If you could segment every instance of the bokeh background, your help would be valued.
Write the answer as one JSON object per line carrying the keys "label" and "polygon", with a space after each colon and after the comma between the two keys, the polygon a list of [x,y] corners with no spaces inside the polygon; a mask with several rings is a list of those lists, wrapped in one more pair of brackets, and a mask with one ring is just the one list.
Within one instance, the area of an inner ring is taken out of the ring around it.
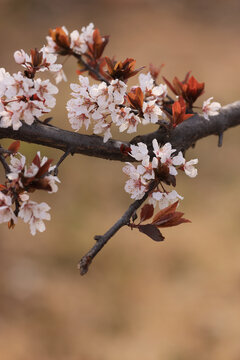
{"label": "bokeh background", "polygon": [[[125,179],[121,164],[77,155],[66,160],[60,169],[61,186],[57,194],[36,194],[35,200],[48,202],[51,206],[52,222],[46,222],[47,231],[34,237],[30,235],[27,225],[19,223],[12,232],[3,224],[0,228],[0,360],[7,360],[177,360],[240,360],[240,206],[239,128],[235,128],[225,132],[223,146],[217,149],[217,137],[211,137],[201,140],[194,149],[188,152],[187,159],[199,157],[199,175],[195,180],[179,175],[177,191],[185,197],[180,208],[192,222],[164,231],[166,241],[159,244],[136,232],[124,228],[114,237],[94,261],[87,276],[81,278],[75,266],[81,256],[94,244],[93,235],[104,233],[112,223],[120,217],[130,202],[130,198],[123,190]],[[239,19],[240,1],[148,0],[104,0],[70,0],[64,1],[0,0],[1,65],[11,72],[19,71],[12,58],[14,50],[22,48],[27,51],[31,48],[43,46],[49,28],[64,25],[70,30],[79,29],[91,22],[111,38],[105,53],[118,59],[135,58],[138,66],[147,65],[151,62],[157,65],[166,64],[162,73],[170,80],[176,75],[182,78],[189,69],[198,80],[206,82],[206,91],[199,103],[211,96],[223,105],[240,99],[239,72],[240,51],[239,36],[240,26]],[[64,105],[69,97],[69,81],[77,81],[75,62],[70,60],[66,64],[68,83],[60,84],[53,124],[70,130]],[[20,151],[31,159],[39,147],[23,143]],[[41,152],[57,160],[62,153],[41,147]],[[1,141],[7,145],[10,141]]]}

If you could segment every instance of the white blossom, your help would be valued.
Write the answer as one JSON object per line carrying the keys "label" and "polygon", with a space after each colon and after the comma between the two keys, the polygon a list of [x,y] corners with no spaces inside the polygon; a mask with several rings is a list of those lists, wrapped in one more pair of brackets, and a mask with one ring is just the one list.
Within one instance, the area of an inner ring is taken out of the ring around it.
{"label": "white blossom", "polygon": [[143,111],[144,119],[142,120],[142,124],[144,125],[150,123],[157,123],[158,121],[158,117],[162,115],[162,111],[160,107],[156,104],[156,100],[154,100],[147,102],[143,102],[142,111]]}
{"label": "white blossom", "polygon": [[38,172],[39,171],[39,167],[36,164],[32,163],[31,165],[27,167],[28,166],[25,166],[24,175],[24,177],[30,178],[35,177],[35,176]]}
{"label": "white blossom", "polygon": [[127,85],[122,81],[118,79],[116,79],[111,81],[109,86],[108,87],[108,92],[111,97],[112,95],[113,101],[117,104],[123,104],[124,100],[124,97],[126,93]]}
{"label": "white blossom", "polygon": [[183,200],[183,197],[180,195],[174,190],[170,191],[172,192],[166,193],[162,193],[162,196],[158,203],[160,209],[161,209],[165,208],[179,200]]}
{"label": "white blossom", "polygon": [[163,98],[162,99],[166,97],[168,93],[167,86],[166,84],[158,84],[160,85],[156,86],[152,89],[152,95],[153,95],[159,99],[157,100],[159,101],[160,99],[159,98]]}
{"label": "white blossom", "polygon": [[148,157],[148,150],[147,145],[141,142],[136,145],[131,145],[131,151],[130,155],[136,159],[138,161],[142,161],[147,155]]}
{"label": "white blossom", "polygon": [[18,50],[14,52],[14,59],[17,64],[21,64],[25,63],[26,59],[26,54],[23,49],[19,50]]}
{"label": "white blossom", "polygon": [[141,175],[143,179],[148,180],[150,180],[155,178],[155,174],[154,169],[156,169],[158,166],[158,160],[155,156],[150,162],[150,158],[151,157],[147,156],[142,160],[142,164],[137,166],[137,170],[140,175]]}
{"label": "white blossom", "polygon": [[213,98],[214,97],[210,97],[210,98],[203,102],[203,108],[202,106],[203,115],[206,120],[210,120],[209,117],[210,116],[214,116],[219,114],[219,110],[221,109],[221,104],[218,102],[211,102]]}
{"label": "white blossom", "polygon": [[13,180],[15,177],[15,179],[18,178],[18,174],[23,170],[26,162],[26,157],[19,153],[18,152],[18,156],[14,155],[10,155],[10,162],[9,167],[11,171],[12,172],[7,175],[9,179]]}
{"label": "white blossom", "polygon": [[155,100],[158,104],[162,102],[162,100],[166,97],[168,93],[166,84],[162,84],[156,85],[154,84],[154,80],[152,77],[150,72],[146,73],[148,74],[140,74],[139,77],[139,81],[140,87],[145,96],[145,99],[154,101]]}
{"label": "white blossom", "polygon": [[82,27],[82,32],[80,33],[76,30],[70,33],[70,48],[74,50],[73,51],[79,54],[83,54],[87,52],[88,48],[88,43],[91,44],[93,43],[93,37],[94,27],[93,23],[91,23],[86,27]]}
{"label": "white blossom", "polygon": [[197,170],[194,166],[195,165],[198,163],[198,159],[193,159],[189,161],[184,163],[184,170],[187,176],[192,177],[192,178],[197,176],[198,171]]}
{"label": "white blossom", "polygon": [[52,108],[54,107],[56,103],[56,99],[52,96],[58,93],[58,88],[51,83],[48,79],[43,81],[39,78],[34,81],[34,87],[33,92],[37,95],[39,99],[43,101],[45,106]]}
{"label": "white blossom", "polygon": [[50,220],[50,214],[47,212],[51,209],[50,208],[45,202],[39,204],[33,201],[28,200],[24,202],[23,202],[20,208],[20,210],[18,216],[23,219],[24,223],[29,223],[30,227],[31,235],[35,235],[37,230],[41,232],[45,231],[45,225],[43,221],[44,220]]}
{"label": "white blossom", "polygon": [[137,131],[137,127],[141,122],[140,117],[132,113],[128,113],[122,120],[122,122],[120,126],[119,127],[119,131],[122,132],[126,130],[127,130],[127,133],[132,133]]}
{"label": "white blossom", "polygon": [[165,163],[167,159],[171,157],[172,153],[173,153],[177,150],[173,149],[170,143],[166,143],[164,146],[160,147],[156,139],[152,140],[153,148],[155,154],[157,158],[160,158],[162,163]]}
{"label": "white blossom", "polygon": [[95,124],[93,130],[94,134],[98,134],[96,135],[103,133],[103,141],[104,143],[108,141],[112,136],[110,128],[111,124],[107,123],[104,119],[104,117],[97,122]]}
{"label": "white blossom", "polygon": [[57,85],[59,83],[62,81],[66,81],[65,82],[67,81],[67,77],[64,71],[62,70],[64,69],[60,69],[60,70],[53,73],[53,76]]}
{"label": "white blossom", "polygon": [[147,74],[145,74],[141,73],[139,76],[139,81],[140,87],[142,91],[144,94],[150,92],[152,89],[154,85],[154,80],[151,75],[149,71]]}

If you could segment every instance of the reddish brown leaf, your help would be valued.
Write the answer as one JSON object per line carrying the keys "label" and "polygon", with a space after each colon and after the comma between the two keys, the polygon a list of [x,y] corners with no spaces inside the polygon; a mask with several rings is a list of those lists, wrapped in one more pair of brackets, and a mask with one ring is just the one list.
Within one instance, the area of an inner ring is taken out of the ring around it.
{"label": "reddish brown leaf", "polygon": [[60,54],[62,55],[66,55],[72,53],[72,51],[70,48],[70,39],[68,35],[66,33],[61,27],[57,27],[56,29],[51,29],[50,28],[49,33],[53,40],[56,44],[55,50]]}
{"label": "reddish brown leaf", "polygon": [[154,210],[154,209],[153,205],[147,204],[145,204],[141,209],[140,218],[140,222],[142,222],[149,219],[153,216]]}
{"label": "reddish brown leaf", "polygon": [[171,123],[172,121],[172,126],[175,127],[179,124],[191,117],[194,115],[192,114],[186,114],[186,104],[182,96],[179,96],[179,100],[174,102],[174,103],[172,106],[172,118]]}
{"label": "reddish brown leaf", "polygon": [[142,110],[144,95],[140,87],[137,87],[132,91],[127,94],[127,96],[128,100],[133,107],[140,111],[142,111]]}
{"label": "reddish brown leaf", "polygon": [[49,182],[46,178],[42,178],[42,179],[33,180],[28,186],[28,192],[34,191],[35,189],[42,190],[51,191],[52,189],[50,185],[49,186]]}
{"label": "reddish brown leaf", "polygon": [[33,67],[38,67],[42,62],[43,57],[43,53],[38,51],[35,47],[34,51],[32,48],[30,52],[31,52],[31,56],[32,62]]}
{"label": "reddish brown leaf", "polygon": [[181,95],[187,103],[189,108],[191,109],[193,104],[197,99],[199,96],[203,94],[204,90],[204,83],[199,83],[192,75],[189,79],[190,73],[191,72],[188,72],[185,78],[182,82],[176,77],[174,77],[172,84],[166,79],[163,77],[164,80],[169,87],[174,93],[174,94],[179,96]]}
{"label": "reddish brown leaf", "polygon": [[18,140],[13,142],[12,142],[8,148],[8,150],[12,152],[13,154],[17,153],[20,147],[20,141]]}
{"label": "reddish brown leaf", "polygon": [[122,63],[122,61],[116,61],[114,58],[112,59],[105,57],[108,69],[107,74],[113,79],[118,79],[126,82],[127,79],[135,75],[141,70],[143,69],[143,67],[138,69],[134,70],[136,61],[134,59],[130,58],[125,59]]}
{"label": "reddish brown leaf", "polygon": [[8,223],[8,227],[9,229],[13,229],[15,225],[14,221],[13,220],[12,218]]}
{"label": "reddish brown leaf", "polygon": [[169,214],[174,213],[177,207],[178,203],[178,201],[176,201],[176,202],[161,210],[155,215],[153,219],[152,224],[154,224],[159,221],[162,217]]}
{"label": "reddish brown leaf", "polygon": [[42,176],[48,172],[50,165],[53,160],[54,159],[48,159],[44,164],[42,167],[41,166],[37,174],[36,175],[37,179],[38,178]]}
{"label": "reddish brown leaf", "polygon": [[151,223],[158,227],[161,227],[167,223],[173,218],[174,214],[175,213],[167,213],[169,214],[165,214],[158,218],[159,219]]}
{"label": "reddish brown leaf", "polygon": [[165,227],[171,227],[179,225],[183,223],[191,223],[191,221],[185,218],[183,218],[181,217],[185,214],[178,212],[176,212],[176,213],[172,215],[171,219],[158,227],[162,227],[160,228]]}
{"label": "reddish brown leaf", "polygon": [[167,85],[172,91],[175,95],[179,95],[178,94],[175,89],[173,85],[163,76],[162,77],[163,79]]}
{"label": "reddish brown leaf", "polygon": [[163,235],[161,233],[158,228],[154,225],[150,224],[145,224],[147,225],[139,225],[138,227],[139,231],[145,234],[151,238],[153,240],[159,242],[159,241],[163,241],[164,239]]}
{"label": "reddish brown leaf", "polygon": [[156,80],[160,72],[165,65],[166,64],[162,64],[158,67],[155,66],[151,63],[149,66],[149,70],[152,77],[156,82]]}
{"label": "reddish brown leaf", "polygon": [[37,153],[32,162],[32,163],[39,167],[40,167],[40,162],[41,164],[40,159],[38,155]]}

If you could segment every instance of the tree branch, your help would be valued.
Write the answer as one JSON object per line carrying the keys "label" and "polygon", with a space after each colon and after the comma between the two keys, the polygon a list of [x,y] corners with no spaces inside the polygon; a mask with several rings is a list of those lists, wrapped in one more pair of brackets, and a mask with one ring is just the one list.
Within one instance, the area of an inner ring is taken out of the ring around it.
{"label": "tree branch", "polygon": [[[219,115],[211,117],[209,122],[202,116],[197,114],[182,123],[170,132],[163,127],[161,127],[155,132],[133,138],[130,143],[111,139],[104,143],[102,137],[94,135],[85,135],[61,129],[54,126],[36,121],[30,126],[25,123],[23,123],[19,130],[15,131],[11,128],[0,128],[0,138],[10,138],[28,142],[62,150],[65,154],[61,158],[59,163],[70,153],[77,153],[112,160],[132,162],[136,160],[129,155],[125,155],[121,149],[122,145],[128,147],[132,144],[142,142],[151,147],[153,138],[156,138],[158,142],[162,144],[170,142],[177,151],[185,151],[202,138],[212,135],[217,135],[219,138],[219,145],[221,145],[223,133],[229,128],[240,125],[240,100],[222,108]],[[143,198],[132,203],[123,215],[104,235],[95,237],[96,243],[92,248],[79,262],[79,268],[82,275],[86,273],[93,259],[114,234],[125,225],[129,223],[131,217],[147,198],[152,189],[145,194]],[[0,160],[8,173],[3,157],[0,153]]]}
{"label": "tree branch", "polygon": [[[36,121],[30,126],[25,123],[21,126],[19,130],[15,131],[11,128],[0,128],[0,138],[7,138],[14,139],[45,146],[61,150],[65,152],[70,148],[75,153],[111,160],[123,161],[136,161],[130,156],[126,156],[120,151],[121,145],[129,146],[129,143],[112,139],[103,144],[102,137],[95,135],[86,135],[64,130],[54,126]],[[210,135],[220,135],[229,128],[240,125],[240,101],[224,106],[219,115],[211,117],[209,122],[202,116],[197,114],[182,123],[169,133],[163,129],[159,129],[152,133],[135,137],[130,143],[136,143],[141,141],[151,146],[152,141],[155,137],[159,143],[163,144],[169,141],[174,149],[185,151],[200,139]]]}
{"label": "tree branch", "polygon": [[223,132],[230,128],[235,126],[240,125],[240,100],[231,104],[224,106],[221,110],[219,115],[210,117],[209,121],[207,120],[201,115],[196,114],[176,127],[173,131],[167,134],[158,130],[152,133],[141,136],[135,137],[130,143],[136,143],[140,141],[146,143],[147,145],[151,145],[153,139],[156,138],[159,143],[163,144],[167,142],[167,141],[171,143],[173,148],[174,148],[178,151],[185,151],[189,148],[199,140],[205,137],[212,135],[216,135],[222,137]]}
{"label": "tree branch", "polygon": [[129,223],[131,218],[134,214],[140,207],[147,198],[148,196],[158,184],[159,182],[153,181],[148,190],[145,194],[142,199],[134,201],[127,210],[122,216],[105,234],[100,236],[98,235],[94,237],[97,242],[81,259],[78,264],[78,269],[80,270],[80,274],[82,275],[86,274],[91,263],[94,258],[97,254],[104,246],[113,236],[116,232]]}

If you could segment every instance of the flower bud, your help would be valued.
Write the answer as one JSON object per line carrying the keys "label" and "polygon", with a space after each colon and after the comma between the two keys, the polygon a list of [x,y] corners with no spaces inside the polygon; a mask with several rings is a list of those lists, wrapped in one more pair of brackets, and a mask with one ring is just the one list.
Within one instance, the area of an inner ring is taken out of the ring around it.
{"label": "flower bud", "polygon": [[14,52],[14,57],[15,61],[17,64],[21,64],[25,63],[26,59],[26,55],[24,51],[22,50],[18,50]]}

